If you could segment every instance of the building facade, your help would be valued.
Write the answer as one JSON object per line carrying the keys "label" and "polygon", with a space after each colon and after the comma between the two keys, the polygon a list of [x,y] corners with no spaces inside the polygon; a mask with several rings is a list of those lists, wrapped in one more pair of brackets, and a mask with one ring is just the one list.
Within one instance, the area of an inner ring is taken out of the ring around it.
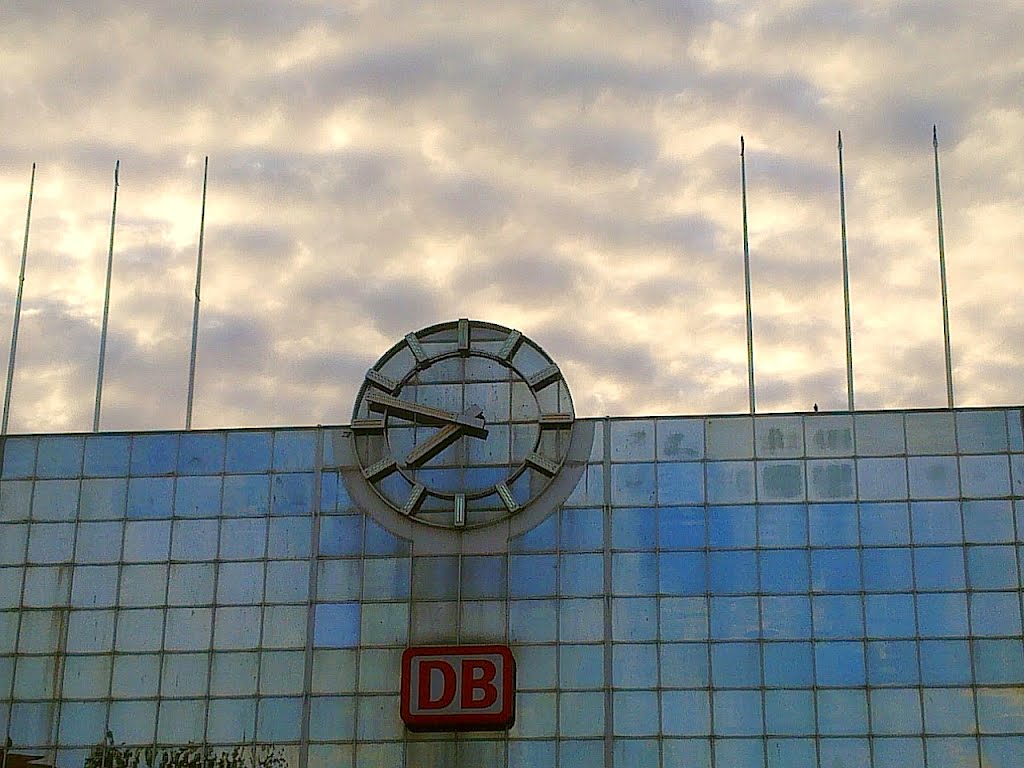
{"label": "building facade", "polygon": [[[379,425],[361,423],[358,403],[352,424],[335,427],[114,434],[17,435],[3,440],[0,482],[0,731],[19,752],[44,754],[62,768],[76,766],[107,731],[127,745],[274,743],[294,766],[549,766],[1015,768],[1024,762],[1024,657],[1021,584],[1024,561],[1024,441],[1021,408],[595,419],[543,427],[521,457],[511,436],[496,465],[515,467],[506,486],[521,506],[496,489],[491,507],[468,494],[462,522],[441,504],[402,510],[408,488],[390,502],[358,441],[379,442]],[[508,644],[517,662],[516,722],[507,732],[409,732],[399,716],[402,653],[408,646]],[[528,448],[553,443],[562,463],[548,468]],[[446,416],[430,430],[471,428]],[[410,486],[428,483],[426,459]]]}

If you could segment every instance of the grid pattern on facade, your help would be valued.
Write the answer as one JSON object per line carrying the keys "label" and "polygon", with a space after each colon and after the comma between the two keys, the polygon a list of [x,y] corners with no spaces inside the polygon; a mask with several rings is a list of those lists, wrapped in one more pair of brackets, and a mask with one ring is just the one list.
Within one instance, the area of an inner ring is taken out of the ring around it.
{"label": "grid pattern on facade", "polygon": [[[293,765],[496,765],[833,766],[1015,766],[1024,750],[1024,656],[1021,595],[1024,525],[1024,442],[1019,409],[988,410],[604,420],[586,474],[564,506],[501,555],[423,556],[353,508],[319,429],[11,438],[5,443],[0,488],[0,728],[18,747],[55,749],[59,765],[74,765],[107,728],[129,743],[282,744]],[[399,657],[406,644],[509,641],[520,670],[517,724],[507,736],[406,734],[398,718]]]}

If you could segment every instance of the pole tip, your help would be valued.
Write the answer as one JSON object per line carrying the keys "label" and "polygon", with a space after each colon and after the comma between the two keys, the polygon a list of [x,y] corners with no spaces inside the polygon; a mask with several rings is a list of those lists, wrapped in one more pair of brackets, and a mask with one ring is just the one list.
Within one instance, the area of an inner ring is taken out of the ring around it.
{"label": "pole tip", "polygon": [[744,137],[743,135],[740,136],[740,140],[741,156],[742,156],[745,150],[745,146]]}
{"label": "pole tip", "polygon": [[837,130],[838,144],[837,144],[839,149],[842,149],[842,137],[841,130]]}
{"label": "pole tip", "polygon": [[937,147],[938,143],[937,140],[937,125],[933,124],[933,146]]}

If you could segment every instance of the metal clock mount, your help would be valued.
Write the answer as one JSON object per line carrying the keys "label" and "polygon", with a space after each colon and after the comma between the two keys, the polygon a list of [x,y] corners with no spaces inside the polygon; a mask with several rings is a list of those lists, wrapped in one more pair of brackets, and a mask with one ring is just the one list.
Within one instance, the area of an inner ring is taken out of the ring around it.
{"label": "metal clock mount", "polygon": [[385,353],[366,375],[355,402],[351,424],[356,460],[363,478],[392,509],[409,518],[428,525],[459,529],[485,526],[519,513],[545,491],[561,470],[568,453],[575,416],[569,390],[557,365],[540,347],[518,331],[490,323],[460,319],[411,333]]}

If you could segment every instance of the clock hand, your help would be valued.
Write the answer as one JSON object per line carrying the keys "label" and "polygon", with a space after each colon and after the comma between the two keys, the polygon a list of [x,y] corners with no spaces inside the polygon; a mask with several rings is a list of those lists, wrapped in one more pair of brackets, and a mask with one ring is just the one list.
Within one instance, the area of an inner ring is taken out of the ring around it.
{"label": "clock hand", "polygon": [[[461,423],[451,423],[443,427],[426,440],[413,448],[406,457],[404,462],[407,467],[416,467],[428,461],[457,439],[463,432],[467,432],[467,427]],[[462,417],[479,418],[482,422],[482,410],[477,406],[472,406],[463,413]]]}
{"label": "clock hand", "polygon": [[485,439],[489,431],[485,428],[481,409],[475,405],[462,414],[458,414],[423,405],[374,391],[370,391],[366,396],[366,401],[370,410],[388,413],[402,418],[436,426],[457,425],[463,428],[468,435]]}

